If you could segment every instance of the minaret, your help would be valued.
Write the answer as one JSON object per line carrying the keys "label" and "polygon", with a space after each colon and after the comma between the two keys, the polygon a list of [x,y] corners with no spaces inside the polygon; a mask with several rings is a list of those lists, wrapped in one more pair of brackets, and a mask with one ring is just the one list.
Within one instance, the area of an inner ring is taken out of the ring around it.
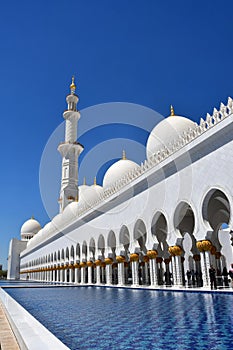
{"label": "minaret", "polygon": [[77,109],[77,104],[79,100],[78,96],[75,93],[76,88],[74,80],[74,77],[72,77],[72,82],[70,86],[70,94],[66,97],[66,101],[68,105],[67,111],[64,111],[63,116],[66,122],[65,127],[65,141],[58,145],[58,150],[62,157],[62,170],[61,185],[59,202],[60,206],[60,211],[61,213],[69,203],[78,199],[78,158],[80,154],[84,149],[82,145],[77,142],[77,127],[78,121],[80,117],[80,113]]}

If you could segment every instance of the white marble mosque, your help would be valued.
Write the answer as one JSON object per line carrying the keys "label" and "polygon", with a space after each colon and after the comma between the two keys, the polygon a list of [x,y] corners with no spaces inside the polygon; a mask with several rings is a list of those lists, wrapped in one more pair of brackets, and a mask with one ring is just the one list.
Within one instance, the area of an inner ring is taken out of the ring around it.
{"label": "white marble mosque", "polygon": [[151,132],[147,142],[147,159],[140,165],[127,159],[124,152],[122,159],[113,164],[106,172],[102,186],[95,184],[78,186],[78,158],[84,147],[77,141],[77,128],[80,114],[77,109],[78,97],[75,93],[76,87],[73,79],[70,88],[70,93],[66,98],[68,106],[63,115],[66,123],[65,141],[58,146],[62,159],[62,176],[59,203],[61,212],[43,227],[33,218],[25,222],[21,229],[21,240],[14,238],[10,241],[8,263],[8,278],[62,283],[81,284],[130,285],[134,286],[145,285],[154,287],[164,285],[184,286],[187,270],[192,271],[194,278],[193,285],[206,287],[210,284],[208,270],[211,263],[220,273],[225,266],[228,270],[233,260],[232,248],[233,204],[233,100],[229,97],[226,106],[221,102],[220,109],[216,109],[198,124],[182,116],[177,116],[171,106],[171,115],[157,124]]}

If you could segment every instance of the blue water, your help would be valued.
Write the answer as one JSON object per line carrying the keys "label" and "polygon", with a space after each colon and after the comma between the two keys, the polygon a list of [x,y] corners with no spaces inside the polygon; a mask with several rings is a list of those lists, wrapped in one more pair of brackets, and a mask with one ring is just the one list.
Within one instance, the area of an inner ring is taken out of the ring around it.
{"label": "blue water", "polygon": [[42,285],[42,283],[40,282],[31,281],[15,280],[0,280],[0,287],[11,286],[20,286],[37,285]]}
{"label": "blue water", "polygon": [[54,288],[25,288],[7,289],[5,290],[71,349],[86,349],[90,350],[115,349],[133,350],[160,349],[168,350],[181,349],[198,349],[225,350],[233,348],[233,316],[232,309],[233,295],[227,294],[190,293],[119,289],[95,287],[70,287]]}

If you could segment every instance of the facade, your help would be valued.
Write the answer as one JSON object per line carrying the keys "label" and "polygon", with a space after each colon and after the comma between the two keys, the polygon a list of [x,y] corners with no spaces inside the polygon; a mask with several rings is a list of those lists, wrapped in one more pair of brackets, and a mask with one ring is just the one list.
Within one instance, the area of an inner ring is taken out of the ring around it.
{"label": "facade", "polygon": [[[122,159],[111,166],[104,176],[103,187],[96,184],[78,186],[78,157],[84,147],[77,142],[77,124],[81,114],[77,110],[78,98],[75,93],[75,85],[73,80],[67,98],[68,107],[63,116],[66,121],[65,142],[59,145],[58,149],[62,157],[62,176],[59,203],[61,212],[30,238],[20,253],[17,264],[9,259],[8,276],[12,276],[19,267],[20,278],[24,279],[82,284],[131,285],[169,285],[182,286],[186,278],[186,272],[190,271],[193,277],[193,285],[206,287],[210,284],[208,271],[210,264],[214,265],[219,275],[225,266],[228,270],[233,261],[232,240],[233,179],[231,173],[233,165],[233,102],[230,97],[226,106],[221,103],[220,110],[214,109],[212,117],[208,113],[205,121],[201,119],[199,125],[182,116],[177,116],[171,107],[171,115],[154,127],[147,141],[147,158],[143,164],[139,165],[127,159],[124,152]],[[9,256],[13,256],[14,244],[10,243]]]}

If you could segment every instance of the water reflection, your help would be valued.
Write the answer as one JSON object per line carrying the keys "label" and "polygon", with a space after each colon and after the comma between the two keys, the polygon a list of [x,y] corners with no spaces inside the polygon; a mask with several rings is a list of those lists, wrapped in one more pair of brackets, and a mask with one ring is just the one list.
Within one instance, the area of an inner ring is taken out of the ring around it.
{"label": "water reflection", "polygon": [[178,293],[170,292],[105,288],[81,287],[56,288],[18,289],[11,289],[7,291],[41,322],[68,346],[72,349],[144,349],[164,349],[168,350],[176,348],[183,349],[232,349],[233,336],[231,330],[233,325],[231,313],[232,295],[216,295],[197,293]]}

